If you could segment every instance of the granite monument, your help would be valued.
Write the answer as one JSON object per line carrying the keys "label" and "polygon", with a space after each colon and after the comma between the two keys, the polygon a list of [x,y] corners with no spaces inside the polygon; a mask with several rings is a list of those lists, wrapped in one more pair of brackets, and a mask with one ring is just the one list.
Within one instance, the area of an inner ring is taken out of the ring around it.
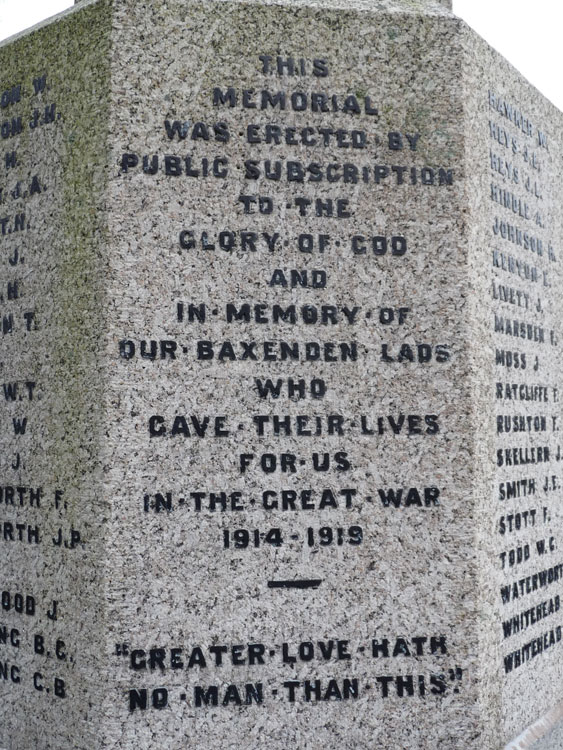
{"label": "granite monument", "polygon": [[544,747],[563,710],[561,452],[562,322],[561,114],[452,12],[448,0],[259,0],[85,0],[64,14],[0,45],[0,746],[5,750],[348,748],[372,750],[498,750],[505,747]]}

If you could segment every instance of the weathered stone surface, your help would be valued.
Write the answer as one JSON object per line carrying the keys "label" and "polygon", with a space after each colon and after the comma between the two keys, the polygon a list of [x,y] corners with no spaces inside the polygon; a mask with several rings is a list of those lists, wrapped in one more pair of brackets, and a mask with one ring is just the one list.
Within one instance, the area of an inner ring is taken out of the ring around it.
{"label": "weathered stone surface", "polygon": [[2,160],[0,164],[1,494],[0,745],[10,749],[326,747],[497,750],[561,702],[559,464],[561,115],[438,0],[321,1],[281,3],[88,0],[59,19],[0,47]]}

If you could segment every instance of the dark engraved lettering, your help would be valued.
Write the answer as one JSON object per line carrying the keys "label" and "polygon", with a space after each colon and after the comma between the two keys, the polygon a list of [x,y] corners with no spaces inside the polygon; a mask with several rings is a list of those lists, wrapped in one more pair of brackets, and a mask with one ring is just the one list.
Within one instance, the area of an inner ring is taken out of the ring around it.
{"label": "dark engraved lettering", "polygon": [[504,657],[504,669],[507,674],[520,667],[527,662],[540,656],[553,646],[561,642],[562,636],[562,629],[560,625],[525,644],[519,649],[510,653]]}
{"label": "dark engraved lettering", "polygon": [[397,508],[404,507],[434,507],[440,505],[440,490],[436,487],[429,487],[421,488],[411,487],[413,488],[383,489],[378,489],[379,496],[384,507],[393,507]]}
{"label": "dark engraved lettering", "polygon": [[198,685],[194,687],[194,703],[195,707],[208,706],[227,706],[232,705],[237,706],[263,703],[264,698],[263,683],[247,683],[242,687],[232,684],[225,687],[209,686],[205,688]]}

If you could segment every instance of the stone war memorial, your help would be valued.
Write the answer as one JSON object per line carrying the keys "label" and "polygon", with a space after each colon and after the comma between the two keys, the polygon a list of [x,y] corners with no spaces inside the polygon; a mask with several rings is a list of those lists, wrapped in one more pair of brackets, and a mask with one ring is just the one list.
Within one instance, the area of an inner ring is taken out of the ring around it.
{"label": "stone war memorial", "polygon": [[0,750],[287,750],[558,750],[563,709],[562,358],[562,114],[452,12],[449,0],[87,0],[0,46]]}

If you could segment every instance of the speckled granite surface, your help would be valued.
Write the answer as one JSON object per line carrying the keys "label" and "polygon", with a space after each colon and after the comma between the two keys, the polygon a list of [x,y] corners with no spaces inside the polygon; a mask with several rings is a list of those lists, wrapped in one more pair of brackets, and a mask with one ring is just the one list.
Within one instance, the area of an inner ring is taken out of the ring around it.
{"label": "speckled granite surface", "polygon": [[561,701],[560,424],[561,115],[449,10],[449,2],[406,0],[289,2],[284,3],[87,0],[55,21],[0,46],[0,317],[1,477],[0,745],[10,750],[334,748],[424,750],[499,750]]}

